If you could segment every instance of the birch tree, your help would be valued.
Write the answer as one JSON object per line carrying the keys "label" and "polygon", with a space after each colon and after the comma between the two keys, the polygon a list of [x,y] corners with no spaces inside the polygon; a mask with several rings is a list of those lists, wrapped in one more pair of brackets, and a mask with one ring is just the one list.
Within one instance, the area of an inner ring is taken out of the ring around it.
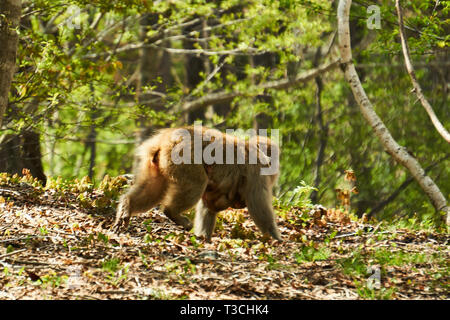
{"label": "birch tree", "polygon": [[400,40],[401,38],[402,49],[405,61],[405,65],[412,82],[414,89],[418,99],[419,100],[429,116],[433,124],[438,132],[446,141],[450,143],[450,134],[445,128],[440,121],[436,115],[431,105],[424,95],[420,85],[417,79],[414,68],[411,61],[409,48],[405,33],[403,19],[403,15],[399,0],[396,0],[396,8],[398,17]]}
{"label": "birch tree", "polygon": [[406,168],[424,191],[437,211],[442,211],[446,214],[447,220],[447,224],[450,225],[450,208],[447,203],[446,199],[438,187],[430,177],[426,175],[424,170],[416,159],[407,152],[406,148],[398,144],[392,136],[387,128],[375,111],[363,88],[360,80],[352,60],[351,44],[350,39],[349,15],[352,0],[339,0],[337,13],[338,19],[339,48],[346,81],[349,83],[355,99],[364,118],[373,129],[375,134],[382,144],[384,148],[395,160]]}

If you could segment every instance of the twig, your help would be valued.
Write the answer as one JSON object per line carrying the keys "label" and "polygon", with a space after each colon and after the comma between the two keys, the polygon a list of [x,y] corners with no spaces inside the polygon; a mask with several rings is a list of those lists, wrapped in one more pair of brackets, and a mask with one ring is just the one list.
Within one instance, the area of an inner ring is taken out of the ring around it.
{"label": "twig", "polygon": [[10,256],[23,252],[27,250],[26,248],[18,250],[12,252],[1,255],[0,254],[0,259]]}
{"label": "twig", "polygon": [[185,102],[181,108],[183,114],[194,111],[212,104],[231,101],[237,97],[249,96],[253,92],[257,92],[270,89],[279,90],[286,89],[308,81],[338,66],[340,59],[336,58],[330,62],[313,69],[308,70],[300,74],[293,78],[284,79],[271,81],[258,85],[252,87],[247,90],[230,92],[222,91],[208,94],[192,101]]}
{"label": "twig", "polygon": [[5,189],[0,189],[0,193],[11,193],[17,196],[19,196],[22,194],[18,192],[13,190]]}
{"label": "twig", "polygon": [[403,21],[403,17],[402,10],[400,5],[399,0],[396,0],[396,7],[398,16],[399,30],[403,53],[407,70],[414,88],[414,90],[423,107],[426,111],[436,129],[441,136],[450,144],[450,134],[445,128],[437,117],[431,105],[426,98],[423,93],[420,84],[418,83],[416,75],[410,57],[408,44],[406,40]]}
{"label": "twig", "polygon": [[[12,261],[11,259],[7,259],[7,262],[14,265],[17,264],[31,265],[40,266],[50,266],[61,267],[61,265],[56,263],[50,263],[34,261],[21,260],[15,259]],[[25,250],[27,249],[22,249]],[[15,252],[17,252],[16,250]]]}
{"label": "twig", "polygon": [[12,238],[1,240],[0,239],[0,243],[7,242],[17,241],[30,239],[33,238],[50,238],[49,236],[37,235],[29,235],[20,237],[14,238]]}

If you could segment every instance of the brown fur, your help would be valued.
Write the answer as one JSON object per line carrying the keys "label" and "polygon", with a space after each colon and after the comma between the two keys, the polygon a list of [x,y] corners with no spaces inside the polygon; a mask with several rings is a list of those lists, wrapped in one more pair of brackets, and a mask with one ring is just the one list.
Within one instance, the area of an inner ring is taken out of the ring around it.
{"label": "brown fur", "polygon": [[[246,207],[243,187],[246,185],[245,176],[236,174],[226,177],[215,175],[213,166],[205,166],[209,181],[202,198],[208,208],[213,211],[221,211],[228,208],[240,209]],[[256,136],[249,140],[249,144],[257,144],[258,148],[268,156],[272,156],[272,150],[279,152],[278,146],[272,142],[268,137]],[[271,189],[275,185],[278,178],[278,174],[269,176],[271,177]]]}
{"label": "brown fur", "polygon": [[[136,155],[138,164],[135,175],[135,182],[128,192],[121,197],[118,208],[115,222],[113,228],[117,231],[124,228],[128,225],[131,215],[146,211],[158,204],[162,205],[164,212],[171,220],[187,229],[192,229],[192,222],[181,214],[197,204],[194,225],[194,233],[198,236],[204,236],[209,240],[213,232],[217,213],[229,207],[240,208],[247,206],[251,216],[260,230],[276,239],[281,240],[280,234],[277,228],[272,207],[272,189],[277,179],[278,175],[265,176],[260,174],[260,169],[267,165],[260,162],[256,164],[248,164],[248,155],[251,147],[261,146],[266,155],[276,146],[269,139],[258,137],[245,141],[229,135],[223,134],[216,130],[190,127],[186,128],[192,137],[194,132],[212,135],[211,141],[218,137],[223,140],[224,146],[227,141],[234,147],[234,164],[208,164],[202,163],[194,165],[194,146],[192,138],[191,145],[186,147],[191,149],[191,164],[176,164],[172,162],[171,154],[176,145],[184,146],[181,138],[175,141],[171,138],[177,129],[164,129],[143,143],[138,149]],[[237,157],[238,149],[245,153],[246,164],[237,164]],[[202,140],[202,148],[208,146],[211,142]],[[227,151],[223,150],[224,158]]]}

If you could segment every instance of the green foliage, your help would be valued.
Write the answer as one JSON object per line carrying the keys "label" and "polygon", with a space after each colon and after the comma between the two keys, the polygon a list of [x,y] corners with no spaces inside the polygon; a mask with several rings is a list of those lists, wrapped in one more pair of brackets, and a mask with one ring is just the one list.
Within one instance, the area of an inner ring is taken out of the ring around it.
{"label": "green foliage", "polygon": [[299,252],[294,253],[295,258],[297,263],[312,262],[324,260],[330,259],[329,258],[331,254],[330,250],[326,247],[319,247],[317,248],[313,246],[303,246]]}
{"label": "green foliage", "polygon": [[106,277],[108,282],[112,284],[114,286],[118,286],[121,282],[126,280],[128,276],[128,266],[122,266],[120,263],[120,259],[116,258],[112,258],[102,262],[102,270],[108,273]]}
{"label": "green foliage", "polygon": [[117,258],[113,258],[102,262],[102,268],[103,270],[112,274],[113,274],[119,270],[120,266],[120,260]]}
{"label": "green foliage", "polygon": [[318,189],[308,185],[303,181],[301,180],[300,185],[296,186],[293,190],[287,192],[277,199],[276,204],[283,206],[290,207],[310,208],[312,205],[310,198],[310,195],[313,190],[317,190]]}
{"label": "green foliage", "polygon": [[[310,206],[309,198],[318,174],[322,178],[317,186],[319,203],[329,207],[336,204],[335,190],[347,168],[351,167],[358,177],[358,194],[353,197],[351,210],[360,216],[390,196],[409,177],[408,172],[386,154],[359,112],[341,72],[336,69],[320,76],[323,84],[320,96],[322,122],[327,129],[325,138],[318,117],[317,84],[311,81],[280,90],[256,88],[259,84],[288,79],[329,59],[316,54],[319,48],[324,53],[331,42],[336,23],[335,7],[331,1],[313,0],[188,1],[94,0],[38,0],[24,3],[17,60],[17,69],[12,86],[4,133],[19,134],[24,130],[33,130],[40,134],[44,171],[50,178],[46,188],[77,193],[78,200],[85,208],[100,211],[113,207],[120,187],[110,178],[130,171],[136,139],[141,129],[150,126],[154,128],[184,124],[186,117],[179,114],[183,103],[218,91],[246,93],[230,102],[229,111],[224,114],[217,105],[206,113],[204,125],[246,129],[253,126],[256,117],[262,114],[271,119],[264,126],[280,130],[282,150],[278,205]],[[366,28],[367,5],[352,5],[351,20],[358,28],[352,28],[353,54],[369,98],[395,138],[412,152],[424,167],[439,163],[427,172],[436,182],[446,197],[450,194],[450,166],[443,160],[448,154],[448,145],[436,132],[412,93],[410,80],[404,69],[395,11],[389,1],[379,2],[382,29],[370,30]],[[449,44],[448,23],[449,3],[411,0],[403,3],[408,41],[419,80],[439,119],[448,119],[447,85],[441,64],[446,61]],[[436,214],[418,184],[412,183],[378,214],[378,218],[417,214],[419,220]],[[38,187],[38,180],[18,176],[0,177],[0,181],[22,181]],[[323,164],[317,169],[317,155],[321,144],[324,148]],[[189,75],[193,57],[204,66]],[[98,184],[102,190],[93,200],[89,195]],[[246,238],[245,230],[235,229],[234,237]],[[187,81],[190,76],[199,78],[193,85]],[[146,54],[157,66],[147,65]],[[79,10],[80,15],[71,14],[70,8]],[[147,47],[140,49],[144,36]],[[69,186],[66,180],[79,179]],[[182,50],[197,50],[186,55]],[[92,172],[90,181],[84,177]]]}
{"label": "green foliage", "polygon": [[364,259],[364,257],[361,251],[357,251],[355,252],[354,252],[348,257],[341,259],[338,260],[339,265],[341,266],[344,273],[344,274],[356,276],[361,276],[365,277],[368,275],[367,271],[367,267],[368,265]]}
{"label": "green foliage", "polygon": [[394,295],[396,291],[396,288],[382,288],[378,289],[372,288],[367,287],[366,285],[358,281],[355,281],[355,287],[356,285],[358,295],[363,299],[382,300],[389,300],[394,298]]}
{"label": "green foliage", "polygon": [[52,272],[50,273],[40,277],[41,286],[44,288],[48,287],[49,286],[55,288],[60,286],[65,282],[66,282],[68,277],[64,275],[63,276],[59,276],[54,272]]}

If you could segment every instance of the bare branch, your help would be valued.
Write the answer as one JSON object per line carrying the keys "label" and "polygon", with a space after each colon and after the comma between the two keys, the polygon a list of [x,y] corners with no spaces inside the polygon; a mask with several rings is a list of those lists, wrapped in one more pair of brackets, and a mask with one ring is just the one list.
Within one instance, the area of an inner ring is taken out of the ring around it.
{"label": "bare branch", "polygon": [[[377,68],[383,67],[390,68],[403,68],[405,64],[395,63],[390,62],[388,63],[359,63],[355,65],[356,69]],[[441,68],[450,66],[450,61],[439,61],[437,62],[421,62],[415,63],[415,67],[422,68],[429,68],[432,66],[434,67]]]}
{"label": "bare branch", "polygon": [[[129,44],[116,49],[113,53],[121,53],[150,47],[164,50],[170,53],[179,54],[211,55],[238,55],[261,54],[268,52],[253,48],[249,48],[245,50],[240,49],[213,51],[209,51],[201,49],[183,49],[160,47],[160,45],[169,39],[173,40],[188,39],[189,36],[194,36],[199,32],[195,30],[186,34],[178,35],[171,34],[175,31],[194,24],[199,23],[202,19],[197,18],[192,20],[185,22],[166,28],[162,28],[143,42]],[[221,24],[210,26],[205,28],[204,31],[209,31],[215,29],[221,28],[225,26],[249,20],[248,18],[244,19],[238,19]],[[86,54],[82,58],[94,59],[111,54],[110,50],[105,52]],[[205,37],[200,39],[190,39],[193,41],[207,41]]]}
{"label": "bare branch", "polygon": [[405,35],[402,9],[400,5],[399,0],[396,0],[396,6],[398,17],[399,28],[403,54],[405,60],[405,64],[416,94],[422,105],[428,114],[433,124],[440,135],[450,144],[450,134],[445,128],[437,117],[432,107],[424,95],[420,85],[417,80],[417,78],[410,57],[409,49],[407,41]]}
{"label": "bare branch", "polygon": [[270,81],[262,84],[257,85],[244,92],[242,91],[226,92],[224,91],[208,94],[195,100],[184,103],[181,108],[183,114],[189,112],[194,111],[212,104],[228,102],[237,97],[250,96],[252,92],[269,89],[273,89],[278,90],[285,89],[310,80],[313,79],[319,75],[332,69],[338,65],[341,59],[337,58],[330,62],[302,73],[293,78]]}
{"label": "bare branch", "polygon": [[163,50],[170,53],[177,54],[183,54],[206,55],[206,56],[213,55],[243,55],[247,56],[250,54],[255,54],[260,55],[268,52],[265,50],[259,50],[256,48],[247,48],[243,50],[242,49],[220,50],[216,51],[200,49],[185,49],[175,48],[161,47],[153,44],[149,44],[148,46]]}
{"label": "bare branch", "polygon": [[447,224],[450,224],[450,208],[447,203],[446,199],[438,187],[434,182],[425,172],[417,160],[409,154],[407,150],[396,142],[383,122],[376,113],[362,86],[354,65],[352,61],[352,57],[350,37],[349,16],[351,4],[352,0],[340,0],[338,7],[338,23],[339,47],[343,64],[344,74],[347,81],[350,85],[355,99],[359,107],[362,114],[382,144],[385,150],[399,163],[409,170],[411,174],[431,201],[436,210],[445,212],[447,217]]}
{"label": "bare branch", "polygon": [[[379,212],[386,206],[391,202],[396,199],[399,194],[405,189],[414,181],[414,178],[410,176],[410,177],[405,180],[390,196],[376,204],[372,209],[369,214],[369,216],[376,216],[378,212]],[[450,154],[449,154],[444,157],[433,163],[426,168],[425,167],[425,172],[427,172],[437,165],[446,160],[450,158]]]}

